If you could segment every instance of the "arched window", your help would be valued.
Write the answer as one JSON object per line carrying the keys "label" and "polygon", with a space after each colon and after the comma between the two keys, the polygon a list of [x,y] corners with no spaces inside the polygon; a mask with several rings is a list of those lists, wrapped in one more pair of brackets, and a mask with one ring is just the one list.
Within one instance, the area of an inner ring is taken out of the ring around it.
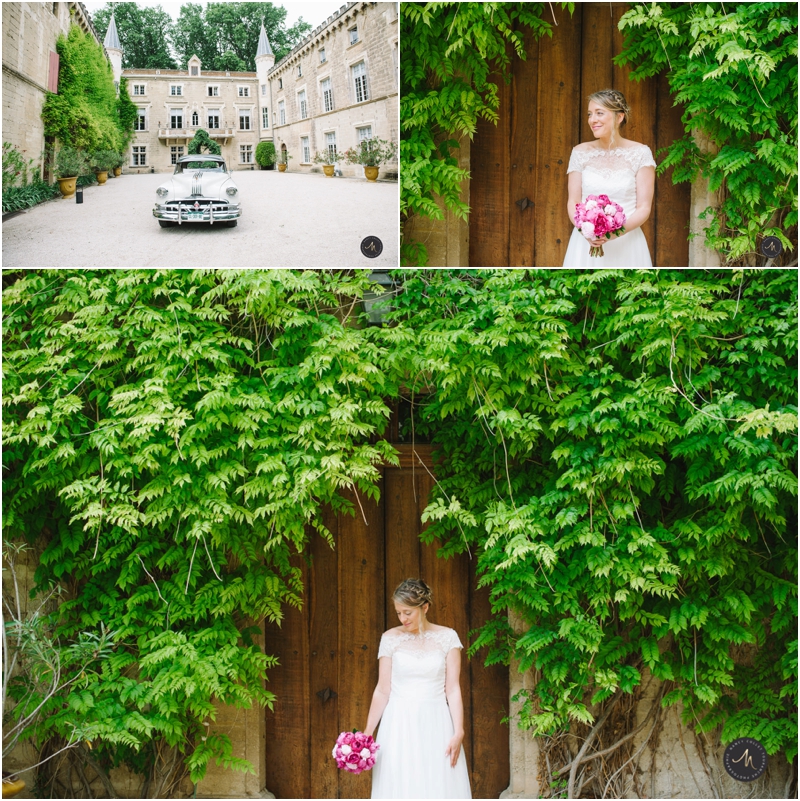
{"label": "arched window", "polygon": [[194,111],[192,115],[192,126],[196,126],[195,127],[199,125],[199,119],[198,112]]}

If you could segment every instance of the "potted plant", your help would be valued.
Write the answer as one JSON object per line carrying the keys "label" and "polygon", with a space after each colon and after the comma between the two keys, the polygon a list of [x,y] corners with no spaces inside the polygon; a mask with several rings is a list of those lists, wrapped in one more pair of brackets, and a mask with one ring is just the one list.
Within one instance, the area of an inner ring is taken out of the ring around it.
{"label": "potted plant", "polygon": [[96,152],[91,156],[92,170],[96,173],[98,185],[102,185],[106,183],[108,176],[108,171],[113,169],[115,165],[117,156],[116,151],[110,150],[101,150]]}
{"label": "potted plant", "polygon": [[262,141],[257,145],[255,153],[255,159],[262,169],[273,169],[276,159],[274,143],[270,141]]}
{"label": "potted plant", "polygon": [[396,158],[397,148],[396,143],[376,138],[371,138],[361,141],[357,147],[348,149],[341,157],[345,163],[362,165],[368,181],[373,182],[377,180],[380,164],[391,161]]}
{"label": "potted plant", "polygon": [[338,155],[334,156],[331,153],[331,149],[326,148],[325,150],[316,153],[312,160],[314,163],[322,165],[324,174],[328,177],[333,177],[334,175],[335,165],[338,160]]}
{"label": "potted plant", "polygon": [[55,163],[55,172],[62,195],[66,200],[74,197],[76,189],[76,183],[79,176],[87,172],[88,168],[88,162],[83,152],[69,147],[63,147],[56,152]]}
{"label": "potted plant", "polygon": [[121,174],[121,168],[124,163],[125,159],[125,154],[121,152],[116,152],[113,167],[113,173],[115,177],[119,177]]}
{"label": "potted plant", "polygon": [[288,162],[292,157],[287,150],[281,150],[278,159],[278,167],[280,172],[285,172],[288,166]]}

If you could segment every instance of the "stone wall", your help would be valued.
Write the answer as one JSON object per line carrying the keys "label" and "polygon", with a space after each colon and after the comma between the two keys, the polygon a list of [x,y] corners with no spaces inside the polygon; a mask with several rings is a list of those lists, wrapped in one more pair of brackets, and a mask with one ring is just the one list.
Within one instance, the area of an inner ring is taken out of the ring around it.
{"label": "stone wall", "polygon": [[[275,66],[269,73],[275,146],[279,153],[284,145],[291,157],[288,170],[306,172],[321,171],[321,167],[311,164],[315,153],[326,149],[329,134],[333,134],[338,154],[358,145],[359,139],[358,129],[369,129],[371,137],[398,142],[398,20],[396,3],[374,3],[360,2],[330,18]],[[366,71],[368,100],[358,102],[351,68],[363,62]],[[330,79],[333,98],[333,111],[325,111],[321,82]],[[362,176],[364,172],[358,166],[339,164],[343,175]],[[381,166],[381,175],[397,177],[397,161]],[[302,118],[299,97],[304,90],[307,118]],[[350,43],[350,30],[357,28],[358,42]],[[307,140],[310,159],[306,161],[302,141]],[[281,107],[286,121],[281,124]]]}

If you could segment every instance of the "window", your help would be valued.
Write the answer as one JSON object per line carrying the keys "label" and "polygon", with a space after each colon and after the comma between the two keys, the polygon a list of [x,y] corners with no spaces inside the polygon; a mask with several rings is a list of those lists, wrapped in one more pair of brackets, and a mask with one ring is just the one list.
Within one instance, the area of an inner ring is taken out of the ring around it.
{"label": "window", "polygon": [[298,93],[298,104],[300,115],[300,119],[306,119],[308,115],[307,110],[306,92],[303,90]]}
{"label": "window", "polygon": [[285,101],[281,100],[279,102],[279,125],[283,125],[286,124]]}
{"label": "window", "polygon": [[199,116],[197,111],[192,112],[192,120],[191,125],[195,127],[199,126]]}
{"label": "window", "polygon": [[310,152],[309,137],[301,137],[300,141],[303,158],[303,163],[310,163],[311,159]]}
{"label": "window", "polygon": [[238,96],[241,97],[250,97],[249,86],[239,86],[238,89]]}
{"label": "window", "polygon": [[146,146],[132,146],[132,166],[146,166]]}
{"label": "window", "polygon": [[281,89],[283,88],[283,83],[282,78],[279,78],[278,81],[278,88]]}
{"label": "window", "polygon": [[326,135],[326,146],[331,162],[335,162],[337,157],[336,136],[335,132],[327,132]]}
{"label": "window", "polygon": [[219,116],[219,109],[209,109],[207,113],[208,113],[208,129],[220,129]]}
{"label": "window", "polygon": [[268,108],[263,108],[262,111],[262,128],[269,128],[269,119]]}
{"label": "window", "polygon": [[239,110],[239,120],[240,130],[251,130],[251,123],[250,110]]}
{"label": "window", "polygon": [[302,77],[302,65],[300,64],[298,64],[297,71],[297,77]]}
{"label": "window", "polygon": [[321,82],[321,86],[323,98],[323,103],[324,111],[327,112],[334,110],[331,82],[331,78],[326,78]]}
{"label": "window", "polygon": [[139,131],[146,131],[146,111],[142,108],[137,108],[137,116],[134,122],[134,130]]}
{"label": "window", "polygon": [[145,95],[145,84],[133,84],[133,95],[136,96]]}
{"label": "window", "polygon": [[213,85],[215,86],[208,86],[207,88],[208,96],[212,96],[214,97],[219,96],[219,86]]}
{"label": "window", "polygon": [[170,96],[182,96],[182,85],[170,85]]}
{"label": "window", "polygon": [[365,63],[362,61],[355,65],[351,68],[354,81],[355,97],[355,102],[358,103],[368,100]]}
{"label": "window", "polygon": [[325,49],[324,47],[319,50],[319,57],[320,63],[325,63],[326,61],[326,54]]}
{"label": "window", "polygon": [[267,90],[267,85],[265,84],[261,84],[261,94],[262,96],[266,96]]}
{"label": "window", "polygon": [[198,67],[196,66],[192,66],[191,69],[191,75],[193,76],[197,76],[198,74]]}
{"label": "window", "polygon": [[170,127],[172,129],[178,129],[183,128],[183,111],[180,109],[171,109],[170,122],[171,120]]}
{"label": "window", "polygon": [[177,164],[177,159],[184,155],[184,146],[170,146],[171,156],[171,164]]}
{"label": "window", "polygon": [[350,45],[357,43],[359,39],[357,26],[352,27],[354,28],[349,29],[349,33]]}
{"label": "window", "polygon": [[246,145],[240,145],[240,163],[247,164],[253,164],[253,146],[250,144]]}
{"label": "window", "polygon": [[358,143],[360,144],[362,142],[372,138],[372,126],[365,126],[357,128]]}

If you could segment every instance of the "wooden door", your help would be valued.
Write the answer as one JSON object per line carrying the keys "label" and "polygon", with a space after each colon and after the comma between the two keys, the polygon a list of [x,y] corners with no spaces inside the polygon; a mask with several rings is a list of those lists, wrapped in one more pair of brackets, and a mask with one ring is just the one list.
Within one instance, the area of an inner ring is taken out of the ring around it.
{"label": "wooden door", "polygon": [[[647,144],[659,162],[655,152],[683,136],[680,107],[674,107],[665,75],[637,82],[628,79],[629,68],[614,67],[611,58],[622,50],[623,36],[617,26],[628,4],[577,3],[573,14],[552,4],[544,13],[555,15],[558,25],[554,26],[552,38],[544,35],[537,43],[529,33],[526,37],[527,60],[521,61],[512,52],[512,83],[497,79],[500,104],[498,125],[479,120],[471,151],[469,262],[472,267],[501,266],[561,267],[572,227],[567,215],[567,168],[572,147],[594,138],[584,120],[588,94],[608,87],[623,92],[632,110],[631,119],[623,130],[623,137]],[[657,179],[652,214],[642,228],[655,266],[687,266],[690,205],[690,184],[672,185],[671,170]]]}
{"label": "wooden door", "polygon": [[[371,774],[347,775],[337,769],[330,753],[339,731],[364,727],[378,674],[377,654],[381,633],[397,623],[390,600],[393,589],[406,577],[423,577],[433,589],[434,597],[430,618],[435,623],[453,627],[466,647],[469,631],[481,625],[490,615],[487,589],[477,591],[473,565],[467,555],[446,560],[436,557],[436,547],[420,543],[421,513],[425,506],[434,480],[420,464],[412,468],[409,455],[403,467],[384,469],[380,503],[361,501],[367,518],[330,515],[327,522],[336,539],[337,549],[332,550],[315,534],[310,550],[310,565],[305,567],[305,609],[288,610],[282,626],[266,625],[266,651],[279,657],[281,666],[270,671],[269,689],[277,695],[274,711],[267,710],[266,785],[278,798],[369,798],[371,790]],[[483,667],[481,654],[470,660],[463,658],[461,684],[465,710],[465,748],[474,798],[496,798],[509,784],[508,728],[500,722],[508,707],[508,669],[501,666]]]}

